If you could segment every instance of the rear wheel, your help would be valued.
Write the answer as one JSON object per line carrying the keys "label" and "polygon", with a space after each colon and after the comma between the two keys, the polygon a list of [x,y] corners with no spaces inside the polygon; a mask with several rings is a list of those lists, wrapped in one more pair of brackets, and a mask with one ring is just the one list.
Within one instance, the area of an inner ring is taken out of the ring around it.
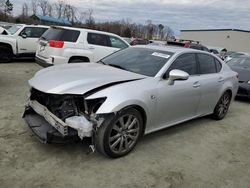
{"label": "rear wheel", "polygon": [[4,46],[0,46],[0,62],[2,63],[6,63],[11,61],[13,54],[12,55],[12,50],[9,48]]}
{"label": "rear wheel", "polygon": [[117,113],[117,115],[109,122],[105,124],[105,123],[100,127],[98,131],[96,136],[97,150],[105,155],[110,157],[112,158],[116,158],[124,156],[133,150],[136,145],[141,134],[142,130],[143,121],[141,115],[137,110],[133,108],[129,108],[129,109],[122,110],[121,113]]}
{"label": "rear wheel", "polygon": [[220,99],[215,108],[214,112],[212,116],[214,119],[219,120],[223,119],[226,115],[228,111],[230,105],[231,99],[231,94],[229,92],[225,92]]}

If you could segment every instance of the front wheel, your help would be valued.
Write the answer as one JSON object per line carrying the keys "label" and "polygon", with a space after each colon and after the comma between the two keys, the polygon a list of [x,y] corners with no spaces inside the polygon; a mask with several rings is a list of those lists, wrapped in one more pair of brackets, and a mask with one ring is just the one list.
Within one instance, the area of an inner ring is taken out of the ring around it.
{"label": "front wheel", "polygon": [[109,122],[102,125],[97,132],[96,139],[97,150],[105,155],[110,157],[112,158],[116,158],[124,156],[133,150],[136,145],[141,134],[142,130],[143,121],[141,115],[137,110],[133,108],[129,108],[129,109],[122,110],[119,114],[118,112],[113,119]]}
{"label": "front wheel", "polygon": [[7,63],[11,61],[12,57],[12,52],[10,48],[3,46],[1,46],[0,49],[0,62],[3,63]]}
{"label": "front wheel", "polygon": [[229,92],[225,92],[220,99],[216,106],[214,110],[214,113],[212,115],[213,118],[217,120],[219,120],[223,119],[226,115],[228,111],[230,105],[231,99],[231,94]]}

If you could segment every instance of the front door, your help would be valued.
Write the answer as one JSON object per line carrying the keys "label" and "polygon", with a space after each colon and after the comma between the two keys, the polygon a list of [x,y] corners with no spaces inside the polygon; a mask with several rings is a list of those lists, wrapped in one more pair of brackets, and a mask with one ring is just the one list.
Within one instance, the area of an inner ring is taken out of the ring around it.
{"label": "front door", "polygon": [[[200,85],[200,77],[201,76],[197,75],[198,68],[195,54],[183,54],[176,59],[172,64],[168,70],[166,74],[166,79],[160,81],[158,86],[158,90],[157,117],[156,129],[160,129],[192,118],[196,116],[201,96]],[[190,76],[188,80],[179,80],[175,81],[173,85],[169,85],[168,76],[169,72],[174,69],[178,69],[187,72]]]}

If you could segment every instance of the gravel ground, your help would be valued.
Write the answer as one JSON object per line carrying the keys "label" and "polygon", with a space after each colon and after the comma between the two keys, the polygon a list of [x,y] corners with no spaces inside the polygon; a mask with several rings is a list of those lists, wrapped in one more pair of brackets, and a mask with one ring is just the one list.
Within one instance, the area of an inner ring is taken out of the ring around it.
{"label": "gravel ground", "polygon": [[7,188],[24,187],[82,187],[86,188],[103,187],[113,188],[168,187],[181,187],[185,188],[192,187],[203,187],[250,188],[250,102],[246,100],[238,100],[233,103],[226,118],[221,121],[215,121],[207,117],[185,123],[144,137],[139,143],[133,152],[127,156],[119,159],[108,159],[97,153],[89,154],[88,143],[81,143],[61,145],[43,145],[34,138],[21,117],[29,89],[28,81],[40,67],[32,62],[20,62],[5,64],[0,64],[0,179],[0,187]]}

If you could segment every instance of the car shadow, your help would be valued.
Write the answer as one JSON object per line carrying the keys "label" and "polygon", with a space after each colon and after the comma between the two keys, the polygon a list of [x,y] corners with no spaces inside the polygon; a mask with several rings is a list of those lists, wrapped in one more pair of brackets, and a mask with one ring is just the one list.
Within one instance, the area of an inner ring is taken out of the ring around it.
{"label": "car shadow", "polygon": [[[179,134],[186,131],[190,131],[196,127],[199,126],[204,125],[209,121],[214,121],[208,116],[204,116],[206,117],[203,117],[192,120],[173,126],[154,132],[146,135],[142,137],[138,144],[139,148],[141,144],[149,144],[153,143],[158,140],[169,136],[173,136],[177,134]],[[55,149],[56,148],[67,153],[79,153],[79,152],[86,155],[92,154],[92,151],[90,147],[89,147],[92,143],[90,138],[84,138],[81,142],[80,140],[76,141],[63,144],[52,144],[49,146]]]}
{"label": "car shadow", "polygon": [[165,128],[164,128],[160,130],[143,136],[141,140],[141,141],[145,143],[149,142],[153,142],[155,139],[159,139],[162,137],[172,136],[180,133],[183,132],[194,129],[195,127],[200,126],[203,124],[205,124],[209,121],[213,121],[213,119],[208,116],[204,116],[206,117],[202,117],[191,120],[175,125]]}
{"label": "car shadow", "polygon": [[9,63],[35,63],[35,58],[31,57],[30,58],[24,57],[26,58],[15,58]]}

